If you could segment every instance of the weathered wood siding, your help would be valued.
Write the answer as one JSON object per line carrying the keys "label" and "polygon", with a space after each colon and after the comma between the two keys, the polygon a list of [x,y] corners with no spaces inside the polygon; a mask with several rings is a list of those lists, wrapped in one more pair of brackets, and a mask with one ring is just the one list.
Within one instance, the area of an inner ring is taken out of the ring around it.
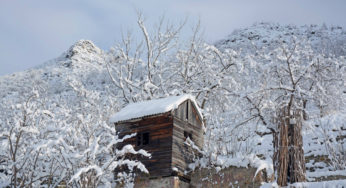
{"label": "weathered wood siding", "polygon": [[[192,162],[193,158],[193,152],[190,147],[189,147],[184,143],[186,139],[184,135],[184,131],[192,135],[192,140],[199,148],[203,148],[203,131],[201,118],[198,115],[197,111],[192,102],[189,100],[182,103],[173,113],[174,118],[173,119],[173,142],[172,151],[173,149],[172,158],[172,167],[177,167],[181,175],[185,170],[189,170],[187,165]],[[198,155],[195,150],[195,155]]]}
{"label": "weathered wood siding", "polygon": [[127,135],[133,133],[139,133],[148,132],[150,133],[148,145],[136,146],[136,137],[128,139],[120,145],[120,147],[127,144],[132,144],[136,150],[143,149],[149,152],[152,156],[150,159],[141,157],[139,160],[144,163],[144,164],[149,171],[151,177],[157,177],[168,176],[172,174],[172,169],[171,165],[172,159],[172,145],[173,123],[173,118],[170,112],[156,116],[147,117],[136,120],[132,120],[131,122],[125,122],[115,126],[121,132],[121,136]]}

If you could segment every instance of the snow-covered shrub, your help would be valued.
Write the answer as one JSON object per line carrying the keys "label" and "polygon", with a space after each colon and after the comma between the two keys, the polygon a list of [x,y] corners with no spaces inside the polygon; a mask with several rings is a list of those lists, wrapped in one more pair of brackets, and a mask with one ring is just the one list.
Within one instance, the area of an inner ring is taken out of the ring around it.
{"label": "snow-covered shrub", "polygon": [[[346,170],[346,129],[345,131],[346,125],[346,116],[343,114],[339,114],[335,115],[329,115],[318,119],[314,122],[318,127],[314,129],[319,129],[318,133],[320,134],[319,140],[321,144],[325,145],[325,150],[329,160],[325,162],[334,170]],[[319,154],[323,156],[323,153]]]}

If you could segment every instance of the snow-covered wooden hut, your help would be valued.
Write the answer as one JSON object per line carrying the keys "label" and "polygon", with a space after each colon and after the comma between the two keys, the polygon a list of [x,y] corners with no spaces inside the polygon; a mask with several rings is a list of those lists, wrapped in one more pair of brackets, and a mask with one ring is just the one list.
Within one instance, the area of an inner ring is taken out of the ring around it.
{"label": "snow-covered wooden hut", "polygon": [[175,96],[129,104],[118,112],[111,116],[110,122],[115,124],[116,129],[120,132],[120,136],[127,135],[133,133],[138,133],[135,137],[126,140],[123,144],[132,144],[137,149],[143,149],[151,153],[152,158],[140,158],[140,161],[144,163],[149,172],[150,177],[160,177],[177,176],[189,181],[189,176],[183,173],[188,169],[188,164],[192,162],[193,153],[189,146],[185,143],[188,137],[194,142],[197,147],[202,148],[203,142],[204,127],[203,122],[202,115],[193,96],[189,95],[183,95],[181,96]]}

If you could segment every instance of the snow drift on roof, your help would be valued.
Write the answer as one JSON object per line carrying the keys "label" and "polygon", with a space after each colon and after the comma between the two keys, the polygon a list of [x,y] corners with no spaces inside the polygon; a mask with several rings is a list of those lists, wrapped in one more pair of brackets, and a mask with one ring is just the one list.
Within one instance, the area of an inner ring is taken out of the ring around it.
{"label": "snow drift on roof", "polygon": [[171,111],[177,108],[183,102],[188,99],[189,99],[194,102],[198,112],[201,116],[201,114],[194,97],[191,95],[183,95],[181,96],[172,96],[170,97],[153,100],[144,101],[136,103],[132,103],[128,105],[127,106],[111,116],[109,120],[111,124],[112,123],[138,118],[151,115],[159,114]]}

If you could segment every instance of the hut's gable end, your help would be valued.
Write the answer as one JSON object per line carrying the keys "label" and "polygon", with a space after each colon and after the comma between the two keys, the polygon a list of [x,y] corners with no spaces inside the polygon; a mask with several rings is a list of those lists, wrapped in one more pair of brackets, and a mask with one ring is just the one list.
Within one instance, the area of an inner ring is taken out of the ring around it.
{"label": "hut's gable end", "polygon": [[173,116],[183,121],[187,121],[189,124],[193,125],[202,126],[202,118],[197,109],[195,105],[195,103],[190,100],[186,100],[178,106],[178,108],[173,111]]}

